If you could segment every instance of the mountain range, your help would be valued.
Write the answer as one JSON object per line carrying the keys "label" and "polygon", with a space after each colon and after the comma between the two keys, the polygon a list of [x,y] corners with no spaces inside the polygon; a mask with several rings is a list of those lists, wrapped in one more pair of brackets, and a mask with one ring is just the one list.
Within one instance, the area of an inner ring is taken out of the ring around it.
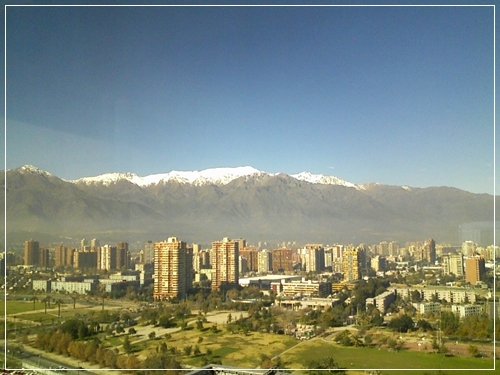
{"label": "mountain range", "polygon": [[160,240],[174,235],[187,242],[209,243],[223,237],[244,238],[250,241],[284,241],[334,243],[372,243],[384,240],[407,241],[422,241],[430,237],[439,242],[459,243],[459,226],[473,222],[493,221],[494,196],[486,194],[476,194],[449,187],[418,188],[377,184],[354,184],[333,176],[318,175],[305,172],[293,175],[263,172],[251,167],[216,168],[199,171],[178,171],[141,177],[131,173],[111,173],[68,181],[32,166],[28,165],[2,173],[2,187],[7,182],[6,195],[7,239],[10,233],[31,231],[55,235],[128,241]]}

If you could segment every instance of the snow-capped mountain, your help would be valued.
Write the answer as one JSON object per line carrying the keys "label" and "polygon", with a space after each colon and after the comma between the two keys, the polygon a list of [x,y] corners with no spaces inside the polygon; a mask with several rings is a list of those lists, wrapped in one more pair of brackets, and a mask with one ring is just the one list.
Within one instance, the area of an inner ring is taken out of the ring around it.
{"label": "snow-capped mountain", "polygon": [[[89,185],[93,184],[106,186],[124,180],[128,181],[142,187],[175,181],[179,183],[200,186],[209,184],[220,185],[226,185],[236,179],[243,177],[253,177],[274,176],[279,174],[260,171],[250,166],[226,168],[213,168],[200,171],[173,171],[161,174],[154,174],[143,177],[140,177],[133,173],[109,173],[93,177],[88,177],[70,181],[76,184],[82,184]],[[309,172],[301,172],[290,176],[297,180],[308,182],[313,184],[332,185],[339,185],[359,189],[363,189],[361,185],[357,185],[333,176],[327,176],[320,174],[313,174]]]}
{"label": "snow-capped mountain", "polygon": [[237,178],[258,175],[271,175],[249,166],[244,167],[228,168],[213,168],[200,171],[173,171],[166,173],[149,175],[144,177],[140,177],[133,173],[109,173],[93,177],[88,177],[70,181],[77,184],[98,184],[109,185],[117,182],[121,180],[126,180],[142,187],[145,186],[155,185],[172,181],[185,184],[190,184],[200,186],[208,184],[225,185]]}
{"label": "snow-capped mountain", "polygon": [[304,181],[315,184],[332,185],[337,185],[356,188],[357,189],[363,189],[361,185],[357,185],[353,183],[346,181],[334,176],[327,176],[320,174],[314,174],[307,172],[300,172],[302,173],[290,175],[294,178],[301,181]]}
{"label": "snow-capped mountain", "polygon": [[30,173],[48,176],[53,176],[50,173],[40,169],[32,165],[25,165],[21,167],[20,166],[19,171],[22,173]]}
{"label": "snow-capped mountain", "polygon": [[6,171],[0,177],[7,186],[6,203],[8,227],[10,231],[37,231],[45,233],[82,236],[124,236],[133,240],[159,239],[174,235],[184,239],[209,242],[221,237],[257,239],[318,241],[328,243],[333,241],[368,242],[387,240],[417,240],[432,237],[441,241],[456,242],[458,229],[466,223],[492,221],[492,196],[485,194],[474,194],[448,187],[419,188],[373,184],[356,185],[336,177],[304,172],[292,175],[262,172],[252,167],[216,168],[199,171],[174,171],[141,177],[133,173],[110,173],[68,182],[31,165]]}

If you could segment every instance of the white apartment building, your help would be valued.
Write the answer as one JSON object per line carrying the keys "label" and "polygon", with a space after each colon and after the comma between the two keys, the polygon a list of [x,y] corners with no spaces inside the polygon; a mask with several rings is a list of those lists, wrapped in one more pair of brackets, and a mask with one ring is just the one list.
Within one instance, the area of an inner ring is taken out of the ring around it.
{"label": "white apartment building", "polygon": [[472,315],[480,315],[482,311],[482,307],[483,306],[479,305],[467,304],[469,305],[452,305],[451,307],[451,311],[456,314],[458,314],[461,318],[464,317]]}
{"label": "white apartment building", "polygon": [[441,312],[441,303],[437,302],[429,302],[425,303],[422,303],[418,304],[417,311],[421,314]]}

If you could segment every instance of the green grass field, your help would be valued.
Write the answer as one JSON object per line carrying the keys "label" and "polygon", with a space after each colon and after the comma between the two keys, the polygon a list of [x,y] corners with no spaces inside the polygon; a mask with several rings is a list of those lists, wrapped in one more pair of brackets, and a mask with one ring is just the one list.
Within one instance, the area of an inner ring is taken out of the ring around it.
{"label": "green grass field", "polygon": [[[477,358],[458,356],[453,356],[447,357],[442,354],[427,353],[405,350],[397,352],[391,352],[386,349],[379,349],[375,347],[344,347],[318,339],[304,342],[281,356],[286,368],[293,369],[301,369],[306,368],[310,360],[330,356],[336,359],[340,366],[347,369],[430,369],[434,370],[445,369],[493,369],[494,365],[494,360],[490,358]],[[403,374],[408,372],[408,370],[403,370],[399,371],[390,371],[391,374]]]}
{"label": "green grass field", "polygon": [[37,310],[44,310],[44,304],[37,301],[35,304],[35,309],[33,309],[33,301],[6,301],[6,310],[7,314],[5,314],[5,308],[4,303],[0,304],[0,315],[7,315],[20,313],[32,311]]}

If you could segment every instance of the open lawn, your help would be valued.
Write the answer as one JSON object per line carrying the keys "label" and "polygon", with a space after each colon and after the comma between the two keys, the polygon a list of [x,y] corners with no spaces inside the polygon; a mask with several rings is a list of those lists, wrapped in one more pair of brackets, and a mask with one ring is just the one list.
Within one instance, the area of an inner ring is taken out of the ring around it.
{"label": "open lawn", "polygon": [[[224,365],[245,367],[250,368],[257,368],[261,363],[261,354],[273,357],[290,348],[298,344],[297,340],[288,336],[264,333],[251,332],[246,337],[243,333],[231,334],[223,330],[218,333],[214,333],[210,330],[201,331],[196,329],[174,332],[169,340],[162,338],[148,341],[149,344],[147,349],[143,350],[136,354],[145,355],[149,352],[153,352],[162,342],[166,343],[168,348],[175,347],[182,352],[184,347],[192,345],[193,351],[196,344],[200,347],[201,355],[195,356],[192,354],[188,356],[184,355],[180,356],[180,360],[188,366],[199,367],[203,366],[204,355],[209,349],[212,353],[212,358],[221,361]],[[200,336],[202,339],[201,343],[198,343]]]}
{"label": "open lawn", "polygon": [[44,304],[37,301],[35,304],[35,309],[33,309],[33,301],[12,301],[8,300],[10,301],[6,301],[6,308],[7,314],[5,314],[5,308],[4,304],[0,304],[0,314],[3,315],[17,314],[18,313],[27,312],[37,310],[44,310]]}
{"label": "open lawn", "polygon": [[[283,354],[281,358],[286,368],[293,369],[301,369],[306,368],[310,360],[331,356],[336,360],[341,367],[348,369],[430,369],[435,370],[442,369],[493,369],[494,365],[494,360],[490,358],[476,358],[460,356],[444,356],[443,354],[427,353],[406,350],[402,350],[398,352],[388,350],[384,348],[379,349],[376,347],[343,347],[333,343],[324,341],[320,339],[307,341]],[[391,371],[390,374],[403,374],[409,372],[406,370],[399,371]]]}
{"label": "open lawn", "polygon": [[[43,306],[41,309],[37,309],[36,312],[32,312],[33,310],[26,311],[26,313],[17,315],[18,318],[26,320],[30,320],[38,322],[50,322],[59,320],[58,315],[58,308],[47,309],[47,314]],[[65,319],[73,317],[77,314],[81,314],[81,316],[89,313],[89,310],[84,308],[76,309],[71,308],[69,309],[64,309],[64,305],[61,305],[61,315],[62,319]]]}

